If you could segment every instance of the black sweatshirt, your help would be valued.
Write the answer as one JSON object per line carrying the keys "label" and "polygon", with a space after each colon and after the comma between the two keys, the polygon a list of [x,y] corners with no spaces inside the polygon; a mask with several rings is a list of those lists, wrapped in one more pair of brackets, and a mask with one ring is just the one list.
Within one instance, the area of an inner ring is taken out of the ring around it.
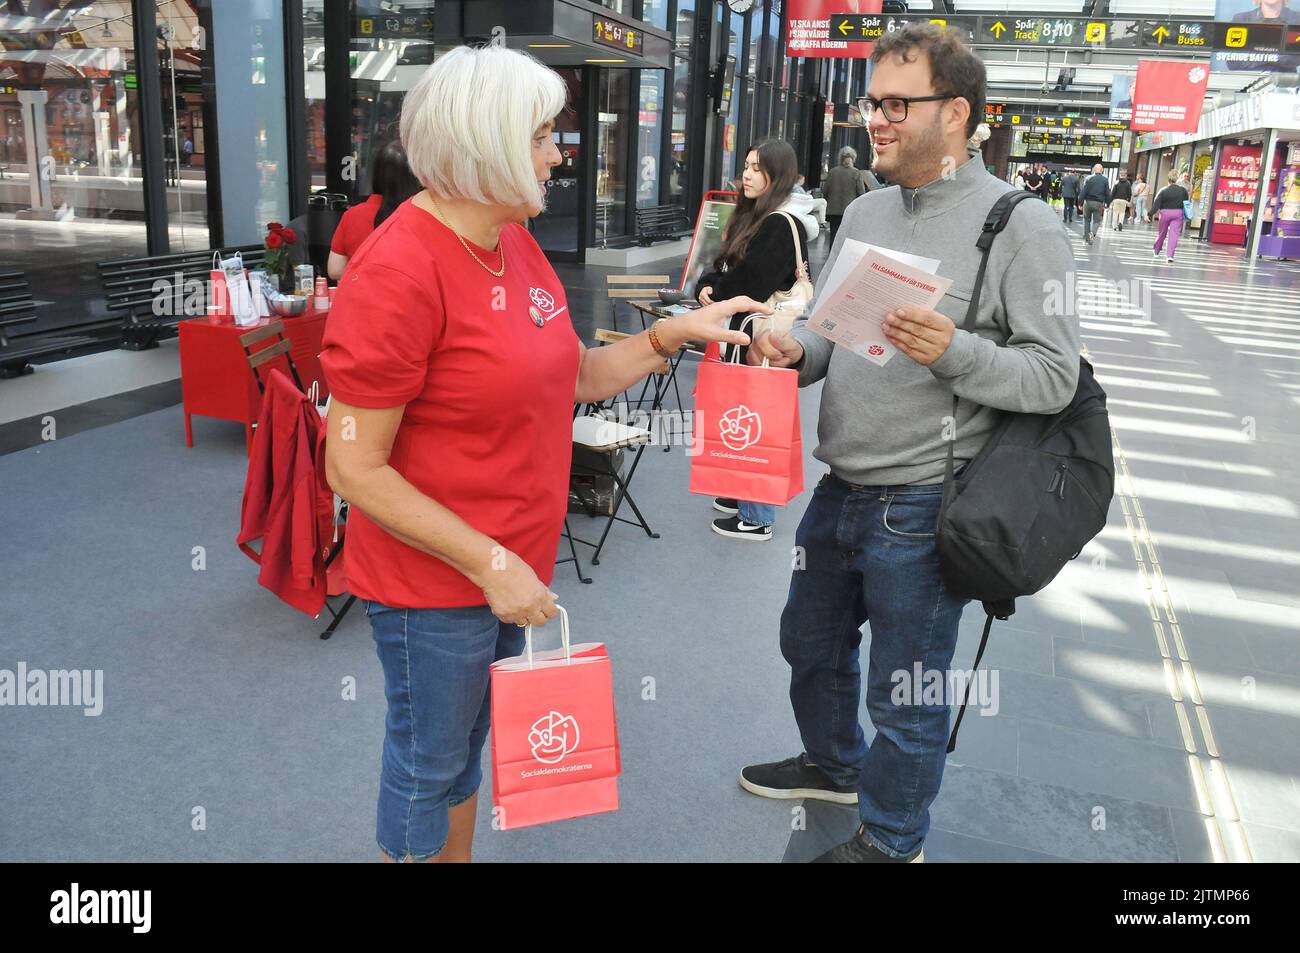
{"label": "black sweatshirt", "polygon": [[[714,302],[744,295],[762,303],[777,291],[788,290],[794,283],[796,276],[796,264],[789,216],[773,213],[766,217],[753,237],[740,262],[723,272],[713,271],[702,275],[692,292],[697,299],[702,288],[712,288],[711,297]],[[803,226],[796,214],[794,227],[799,236],[799,261],[807,261],[807,244]]]}
{"label": "black sweatshirt", "polygon": [[1153,211],[1170,210],[1184,210],[1184,201],[1189,201],[1190,197],[1186,189],[1179,184],[1171,184],[1162,189],[1155,199],[1153,205]]}

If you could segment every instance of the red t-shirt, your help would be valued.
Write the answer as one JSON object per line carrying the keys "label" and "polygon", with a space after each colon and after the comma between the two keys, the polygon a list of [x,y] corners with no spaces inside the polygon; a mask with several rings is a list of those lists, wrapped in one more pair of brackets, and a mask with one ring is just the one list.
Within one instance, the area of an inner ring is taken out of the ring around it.
{"label": "red t-shirt", "polygon": [[[406,407],[388,461],[409,483],[527,562],[543,583],[550,584],[567,505],[572,443],[572,417],[581,346],[572,326],[563,286],[531,235],[519,224],[506,225],[499,238],[506,257],[506,273],[498,279],[476,263],[450,230],[429,213],[408,201],[391,215],[353,259],[331,305],[320,359],[333,397],[364,408]],[[400,541],[352,507],[343,557],[352,593],[402,609],[485,605],[483,591],[449,565]],[[499,254],[470,245],[486,264],[499,268]]]}
{"label": "red t-shirt", "polygon": [[374,221],[382,204],[382,196],[375,194],[368,197],[365,202],[348,209],[343,215],[335,231],[331,244],[331,251],[349,258],[353,257],[364,241],[375,229]]}

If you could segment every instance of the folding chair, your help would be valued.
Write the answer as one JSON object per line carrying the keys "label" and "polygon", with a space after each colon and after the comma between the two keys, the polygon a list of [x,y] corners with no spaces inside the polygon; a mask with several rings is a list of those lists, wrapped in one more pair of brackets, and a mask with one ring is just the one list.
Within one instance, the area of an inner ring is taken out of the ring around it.
{"label": "folding chair", "polygon": [[571,553],[570,557],[566,557],[561,559],[557,559],[555,565],[560,565],[571,562],[575,565],[575,569],[580,582],[584,584],[591,584],[593,580],[589,577],[583,575],[577,553],[574,540],[567,516],[565,517],[564,525],[563,536],[568,542]]}
{"label": "folding chair", "polygon": [[[594,548],[592,565],[599,565],[599,557],[614,521],[640,526],[650,538],[659,538],[659,534],[652,530],[630,493],[629,488],[645,448],[650,443],[652,435],[649,430],[630,426],[598,416],[586,415],[575,417],[573,423],[573,445],[592,451],[597,458],[603,458],[604,466],[575,467],[573,472],[578,475],[612,478],[616,489],[610,514],[601,514],[607,521],[598,543],[593,543],[569,534],[571,543],[578,543]],[[632,464],[626,476],[622,476],[615,464],[615,454],[618,450],[635,448]],[[625,500],[636,515],[635,521],[620,517],[619,513]],[[572,559],[577,563],[576,548]]]}
{"label": "folding chair", "polygon": [[[307,390],[303,384],[291,355],[291,342],[286,338],[283,321],[277,320],[239,336],[239,343],[244,351],[257,384],[260,393],[265,393],[265,384],[257,368],[282,355],[285,359],[297,387],[305,394]],[[272,337],[278,338],[277,343],[261,349],[255,352],[251,350],[252,346]]]}
{"label": "folding chair", "polygon": [[[278,320],[239,336],[239,341],[249,363],[260,393],[265,394],[265,383],[258,368],[282,355],[287,363],[295,383],[301,392],[306,393],[290,351],[291,343],[284,335],[284,324]],[[323,560],[326,572],[342,551],[346,536],[337,528],[347,525],[348,503],[335,496],[336,515],[333,521],[340,538]],[[353,606],[357,597],[350,593],[337,611],[326,597],[324,605],[332,617],[332,621],[320,636],[320,640],[328,640]],[[323,419],[327,413],[328,403],[323,407],[318,404],[318,386],[314,381],[310,396]],[[278,337],[278,342],[255,352],[252,347],[272,337]]]}
{"label": "folding chair", "polygon": [[[611,314],[612,330],[617,331],[617,300],[623,300],[630,304],[649,304],[658,300],[658,289],[667,286],[670,279],[668,275],[645,275],[626,274],[606,276],[607,296],[611,301]],[[646,326],[645,315],[638,310],[643,331]]]}

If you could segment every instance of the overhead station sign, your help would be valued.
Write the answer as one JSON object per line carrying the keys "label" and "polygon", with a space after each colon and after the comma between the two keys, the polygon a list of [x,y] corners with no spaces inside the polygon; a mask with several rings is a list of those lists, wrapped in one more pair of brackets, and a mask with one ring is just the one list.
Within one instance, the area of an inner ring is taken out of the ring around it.
{"label": "overhead station sign", "polygon": [[984,122],[994,129],[1002,126],[1023,127],[1040,127],[1083,130],[1128,131],[1128,122],[1098,117],[1083,117],[1076,114],[1060,113],[1046,113],[1030,109],[1023,110],[1011,104],[1001,103],[986,103]]}
{"label": "overhead station sign", "polygon": [[1120,147],[1123,137],[1111,135],[1070,135],[1062,133],[1025,133],[1022,140],[1029,145],[1058,145],[1082,148],[1095,148]]}
{"label": "overhead station sign", "polygon": [[1140,21],[1141,39],[1141,47],[1156,49],[1165,48],[1183,50],[1211,50],[1211,23],[1199,21],[1147,20]]}
{"label": "overhead station sign", "polygon": [[911,23],[933,23],[963,32],[967,41],[984,46],[1077,48],[1082,49],[1142,49],[1187,52],[1233,51],[1259,53],[1300,49],[1300,31],[1275,23],[1216,22],[1212,20],[1091,18],[1085,17],[1024,17],[1001,14],[977,15],[893,16],[880,14],[834,13],[829,16],[827,39],[852,47],[858,43],[875,43],[888,33]]}
{"label": "overhead station sign", "polygon": [[879,35],[866,35],[860,30],[842,30],[843,22],[880,14],[883,0],[785,0],[786,32],[786,49],[789,56],[828,58],[865,58],[870,55],[874,41],[879,39]]}

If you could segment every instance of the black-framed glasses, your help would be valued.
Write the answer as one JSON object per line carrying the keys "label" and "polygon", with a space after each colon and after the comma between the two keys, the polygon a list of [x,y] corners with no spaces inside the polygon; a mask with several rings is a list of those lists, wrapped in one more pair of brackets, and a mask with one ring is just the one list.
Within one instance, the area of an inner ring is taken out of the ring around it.
{"label": "black-framed glasses", "polygon": [[907,119],[910,104],[919,102],[942,101],[958,98],[952,95],[931,95],[915,97],[888,97],[878,100],[869,96],[860,97],[856,102],[864,124],[870,124],[875,109],[881,109],[887,121],[899,124]]}

